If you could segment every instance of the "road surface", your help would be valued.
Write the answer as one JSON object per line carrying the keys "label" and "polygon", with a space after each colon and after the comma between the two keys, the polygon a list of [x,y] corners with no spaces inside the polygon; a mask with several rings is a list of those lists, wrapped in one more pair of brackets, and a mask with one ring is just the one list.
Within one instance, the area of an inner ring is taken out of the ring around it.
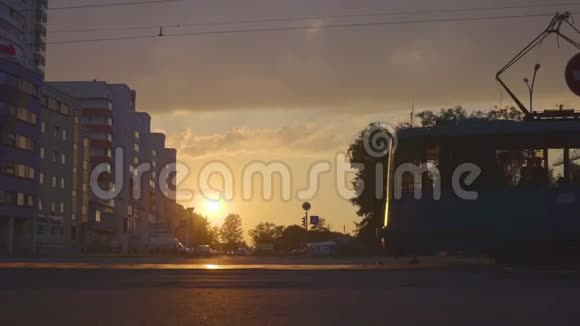
{"label": "road surface", "polygon": [[[577,271],[557,270],[513,269],[487,265],[403,265],[396,269],[394,265],[359,264],[360,268],[341,262],[323,264],[299,262],[307,268],[294,269],[287,261],[260,265],[258,260],[246,261],[226,260],[232,268],[222,269],[223,260],[195,261],[180,261],[172,264],[169,259],[138,264],[135,260],[66,260],[23,261],[9,260],[0,261],[0,316],[3,325],[43,324],[70,325],[367,325],[580,325],[578,302],[580,295],[580,275]],[[140,265],[139,268],[123,269],[122,265]],[[289,267],[270,269],[269,265]]]}

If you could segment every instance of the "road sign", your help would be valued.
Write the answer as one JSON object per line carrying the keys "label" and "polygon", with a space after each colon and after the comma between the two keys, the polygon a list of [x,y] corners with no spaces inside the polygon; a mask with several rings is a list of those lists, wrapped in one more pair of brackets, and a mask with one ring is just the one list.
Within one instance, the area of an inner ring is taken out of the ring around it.
{"label": "road sign", "polygon": [[310,216],[310,224],[313,225],[319,225],[320,221],[320,217],[318,216]]}
{"label": "road sign", "polygon": [[304,202],[306,203],[303,203],[302,207],[304,211],[309,211],[311,208],[311,204],[308,202]]}
{"label": "road sign", "polygon": [[566,82],[571,91],[578,96],[580,96],[580,53],[578,53],[570,60],[566,68],[565,72],[565,76]]}

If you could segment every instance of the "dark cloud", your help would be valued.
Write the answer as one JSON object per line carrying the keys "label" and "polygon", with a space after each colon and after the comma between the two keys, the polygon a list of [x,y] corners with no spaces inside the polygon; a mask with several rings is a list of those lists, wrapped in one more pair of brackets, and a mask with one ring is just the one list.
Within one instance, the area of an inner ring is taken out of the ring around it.
{"label": "dark cloud", "polygon": [[[494,78],[495,72],[530,39],[544,28],[550,18],[530,18],[516,20],[384,26],[220,35],[73,45],[56,45],[49,48],[49,77],[55,79],[100,79],[128,83],[138,90],[140,109],[155,112],[178,110],[203,111],[249,109],[322,109],[338,112],[376,111],[409,105],[413,102],[424,106],[469,103],[498,103],[499,93]],[[177,7],[166,6],[159,10],[128,13],[128,8],[113,12],[105,11],[85,19],[68,14],[51,18],[51,27],[66,26],[75,21],[74,27],[105,25],[110,26],[136,26],[153,22],[172,22],[250,19],[260,17],[290,17],[379,10],[422,9],[435,7],[432,1],[399,2],[387,5],[382,1],[237,1],[186,2]],[[545,72],[543,90],[547,96],[556,96],[562,91],[560,66],[571,52],[559,52],[553,41],[542,59],[559,63],[553,73]],[[496,11],[466,14],[397,16],[340,20],[347,21],[395,20],[466,16],[497,15]],[[445,1],[437,4],[442,8],[499,5],[498,1]],[[208,29],[290,25],[294,23],[264,24],[212,27]],[[518,70],[513,80],[520,86],[524,70]],[[64,38],[87,37],[82,34],[58,36]],[[508,13],[547,12],[552,10],[519,11]],[[200,30],[199,27],[178,30],[183,31]],[[311,22],[321,25],[329,20]]]}

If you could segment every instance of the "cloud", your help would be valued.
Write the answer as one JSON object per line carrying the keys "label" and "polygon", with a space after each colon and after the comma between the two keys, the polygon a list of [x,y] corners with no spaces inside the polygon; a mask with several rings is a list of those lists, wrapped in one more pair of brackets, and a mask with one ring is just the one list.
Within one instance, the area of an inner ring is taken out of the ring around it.
{"label": "cloud", "polygon": [[[513,55],[547,25],[549,17],[513,20],[399,25],[245,33],[71,45],[52,45],[48,52],[48,72],[51,79],[91,79],[95,77],[112,81],[129,83],[138,93],[138,105],[141,110],[160,113],[178,110],[193,112],[268,110],[321,110],[354,114],[406,107],[412,104],[435,106],[486,102],[496,104],[499,96],[493,74]],[[170,22],[237,20],[246,18],[323,16],[329,14],[343,14],[356,9],[361,12],[433,7],[432,1],[421,0],[386,4],[377,0],[345,1],[281,1],[251,0],[252,5],[235,1],[219,1],[211,4],[191,2],[165,7],[160,11],[146,11],[130,15],[119,10],[105,15],[82,18],[77,27],[142,25],[163,20]],[[544,47],[549,50],[541,62],[554,61],[559,63],[554,76],[542,75],[547,97],[556,93],[555,81],[561,81],[561,62],[555,42],[547,41]],[[261,24],[242,24],[212,27],[185,27],[168,29],[166,33],[208,30],[292,26],[294,22],[272,22]],[[361,18],[337,21],[358,22],[442,18],[434,15],[405,15]],[[51,28],[64,28],[78,17],[60,18],[51,18]],[[512,72],[519,84],[528,67],[523,67]],[[495,1],[478,1],[477,6],[496,5]],[[447,7],[454,8],[460,6],[459,1],[448,1]],[[320,26],[322,20],[299,23]],[[338,20],[323,20],[330,24]],[[463,2],[460,7],[471,7]],[[464,16],[476,15],[468,12]]]}
{"label": "cloud", "polygon": [[274,157],[281,154],[293,155],[315,153],[325,153],[343,150],[351,133],[339,133],[337,126],[322,127],[312,124],[289,123],[278,128],[236,128],[223,133],[217,133],[206,135],[194,135],[192,127],[177,133],[168,135],[167,144],[177,149],[179,153],[193,159],[204,159],[210,156],[231,156],[243,153],[265,153]]}

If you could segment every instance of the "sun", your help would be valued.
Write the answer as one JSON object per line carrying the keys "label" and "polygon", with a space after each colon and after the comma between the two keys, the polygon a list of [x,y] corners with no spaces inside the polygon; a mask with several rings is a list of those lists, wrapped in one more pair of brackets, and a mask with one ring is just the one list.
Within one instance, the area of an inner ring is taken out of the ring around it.
{"label": "sun", "polygon": [[206,214],[210,216],[214,217],[221,213],[223,210],[223,206],[222,202],[213,200],[207,200],[204,205],[204,209]]}

